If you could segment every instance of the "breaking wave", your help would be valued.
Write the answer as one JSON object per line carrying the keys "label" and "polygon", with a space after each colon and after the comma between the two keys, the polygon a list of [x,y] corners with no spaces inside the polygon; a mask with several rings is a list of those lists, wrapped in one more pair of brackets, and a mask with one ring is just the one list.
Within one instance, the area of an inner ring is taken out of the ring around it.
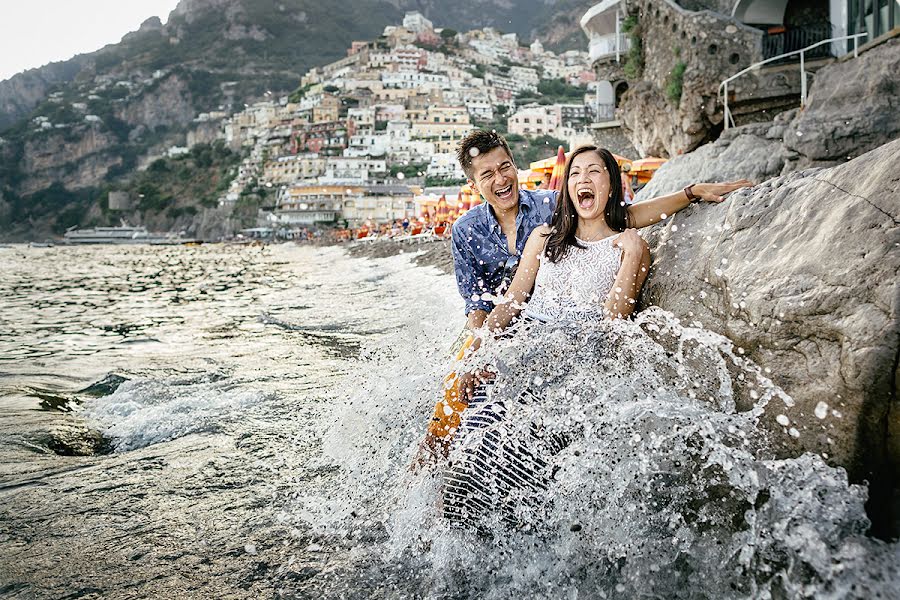
{"label": "breaking wave", "polygon": [[[489,401],[504,405],[503,437],[524,440],[537,429],[567,437],[565,448],[544,457],[548,487],[538,498],[511,498],[514,526],[493,510],[462,528],[452,527],[440,515],[442,469],[409,470],[439,392],[439,383],[448,366],[434,334],[424,340],[422,332],[369,349],[358,368],[371,376],[347,380],[346,399],[329,418],[323,462],[339,466],[342,474],[324,485],[320,495],[300,497],[289,509],[314,526],[323,540],[352,546],[351,559],[333,568],[332,578],[352,593],[378,581],[408,595],[433,597],[662,598],[895,598],[900,585],[900,546],[867,537],[866,487],[848,484],[846,473],[813,454],[780,459],[777,444],[759,423],[767,412],[779,413],[793,401],[725,338],[684,324],[662,310],[650,309],[633,320],[575,326],[524,324],[509,338],[486,343],[468,367],[491,363],[498,372]],[[809,435],[814,432],[792,430],[791,435]]]}

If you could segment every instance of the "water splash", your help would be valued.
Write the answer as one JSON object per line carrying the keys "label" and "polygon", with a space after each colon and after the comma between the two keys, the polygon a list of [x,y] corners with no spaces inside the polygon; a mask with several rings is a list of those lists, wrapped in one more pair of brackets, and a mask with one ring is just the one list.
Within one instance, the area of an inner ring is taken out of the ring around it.
{"label": "water splash", "polygon": [[161,379],[140,379],[124,382],[111,394],[86,404],[82,414],[99,429],[105,438],[109,439],[114,450],[127,451],[167,441],[193,433],[214,432],[231,420],[238,418],[251,407],[265,401],[268,396],[263,393],[236,388],[234,382],[214,374],[195,377],[172,377]]}
{"label": "water splash", "polygon": [[[568,435],[569,444],[547,460],[548,491],[530,502],[531,510],[514,509],[512,528],[492,509],[466,529],[453,529],[440,517],[441,471],[412,473],[408,468],[433,406],[446,362],[421,339],[371,349],[362,367],[373,377],[347,386],[347,403],[337,408],[325,440],[326,459],[343,470],[319,497],[304,496],[294,508],[327,540],[339,540],[353,550],[333,568],[333,579],[356,591],[376,580],[391,582],[410,595],[501,598],[532,597],[801,598],[892,597],[900,587],[900,547],[866,537],[865,487],[848,484],[846,473],[813,454],[783,460],[759,420],[768,413],[779,414],[794,402],[725,338],[681,323],[660,309],[650,309],[633,321],[576,326],[523,325],[511,338],[486,343],[469,366],[494,365],[499,372],[490,399],[506,406],[505,436],[524,440],[534,428]],[[518,402],[525,392],[538,400]]]}

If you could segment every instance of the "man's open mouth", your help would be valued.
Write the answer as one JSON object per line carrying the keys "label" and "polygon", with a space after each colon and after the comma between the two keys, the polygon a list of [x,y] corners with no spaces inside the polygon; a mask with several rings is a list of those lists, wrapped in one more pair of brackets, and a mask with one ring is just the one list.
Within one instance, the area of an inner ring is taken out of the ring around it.
{"label": "man's open mouth", "polygon": [[495,195],[502,199],[507,199],[512,193],[512,185],[511,185],[495,190]]}
{"label": "man's open mouth", "polygon": [[584,209],[588,209],[592,206],[594,202],[595,196],[593,189],[587,188],[579,188],[576,193],[577,201],[580,207]]}

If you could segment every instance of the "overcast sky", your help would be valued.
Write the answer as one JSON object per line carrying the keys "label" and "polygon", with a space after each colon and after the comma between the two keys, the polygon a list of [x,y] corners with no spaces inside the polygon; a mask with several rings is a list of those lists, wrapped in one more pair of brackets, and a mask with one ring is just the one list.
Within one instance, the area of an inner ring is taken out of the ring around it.
{"label": "overcast sky", "polygon": [[55,61],[68,59],[77,54],[96,50],[107,44],[118,42],[124,34],[137,29],[144,20],[152,16],[159,16],[164,23],[170,12],[177,4],[179,0],[0,0],[0,80],[6,79],[19,72]]}

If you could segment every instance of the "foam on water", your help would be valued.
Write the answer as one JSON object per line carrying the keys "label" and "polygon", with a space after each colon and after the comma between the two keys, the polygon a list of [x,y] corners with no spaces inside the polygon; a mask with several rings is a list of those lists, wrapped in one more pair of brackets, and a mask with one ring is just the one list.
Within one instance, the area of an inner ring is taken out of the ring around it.
{"label": "foam on water", "polygon": [[[525,440],[536,423],[543,432],[565,434],[571,441],[558,454],[542,457],[549,463],[547,493],[510,508],[516,527],[500,524],[501,509],[491,511],[464,529],[452,529],[439,514],[441,470],[413,473],[409,469],[448,367],[439,331],[420,329],[408,337],[368,349],[359,368],[370,377],[350,380],[344,389],[347,399],[328,419],[325,460],[339,466],[342,472],[316,496],[305,495],[290,509],[313,525],[324,538],[361,540],[360,531],[385,531],[383,536],[360,541],[339,576],[350,591],[390,572],[402,592],[414,595],[501,598],[522,597],[845,598],[896,597],[900,580],[900,546],[866,538],[865,487],[849,484],[844,471],[811,454],[783,460],[759,422],[765,413],[780,414],[794,402],[723,337],[680,324],[672,315],[652,308],[632,322],[608,322],[577,326],[531,325],[505,340],[487,342],[468,366],[491,363],[499,370],[491,399],[506,406],[505,436]],[[517,402],[526,390],[537,401]]]}
{"label": "foam on water", "polygon": [[87,403],[82,414],[107,437],[116,451],[127,451],[170,440],[192,433],[213,432],[228,422],[246,415],[247,408],[267,400],[265,394],[234,387],[234,383],[213,375],[192,378],[176,377],[161,379],[141,379],[123,382],[112,394]]}

